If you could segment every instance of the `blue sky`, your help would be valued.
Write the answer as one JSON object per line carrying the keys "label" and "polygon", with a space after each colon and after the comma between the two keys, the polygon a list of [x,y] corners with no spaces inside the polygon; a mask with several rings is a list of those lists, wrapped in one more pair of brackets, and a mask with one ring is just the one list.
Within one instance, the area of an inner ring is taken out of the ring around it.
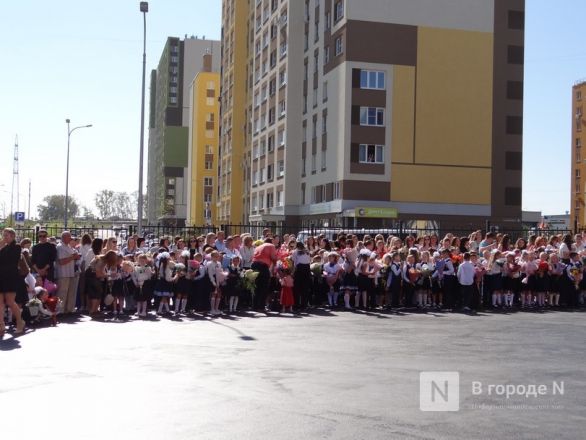
{"label": "blue sky", "polygon": [[[0,48],[4,60],[0,75],[0,215],[4,207],[9,213],[12,178],[12,156],[15,133],[19,135],[20,163],[21,210],[26,210],[28,181],[32,180],[32,212],[45,195],[64,193],[65,181],[66,129],[65,118],[71,118],[72,126],[92,123],[95,127],[76,131],[72,136],[70,179],[70,193],[84,204],[93,207],[93,194],[104,188],[131,192],[137,189],[142,42],[142,18],[136,0],[103,0],[99,2],[64,0],[49,2],[21,0],[4,2],[0,22]],[[577,79],[586,78],[586,47],[577,39],[586,13],[586,3],[582,0],[565,0],[562,7],[552,5],[551,0],[527,0],[524,153],[524,209],[541,210],[548,214],[557,214],[569,210],[571,122],[571,86]],[[156,65],[167,36],[204,35],[210,39],[220,39],[221,0],[151,0],[147,33],[147,74]]]}

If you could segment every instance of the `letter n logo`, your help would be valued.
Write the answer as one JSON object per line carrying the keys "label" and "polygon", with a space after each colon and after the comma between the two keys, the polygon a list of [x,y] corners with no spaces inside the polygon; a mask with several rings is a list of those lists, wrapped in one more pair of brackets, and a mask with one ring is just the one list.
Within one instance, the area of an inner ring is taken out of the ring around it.
{"label": "letter n logo", "polygon": [[436,411],[440,412],[451,411],[459,411],[459,372],[420,372],[420,411]]}

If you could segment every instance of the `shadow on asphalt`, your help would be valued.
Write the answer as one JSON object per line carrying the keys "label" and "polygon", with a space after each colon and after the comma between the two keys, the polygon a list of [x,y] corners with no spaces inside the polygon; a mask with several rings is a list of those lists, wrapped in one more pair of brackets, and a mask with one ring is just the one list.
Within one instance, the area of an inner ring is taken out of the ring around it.
{"label": "shadow on asphalt", "polygon": [[218,320],[214,320],[210,319],[209,322],[227,328],[231,330],[237,334],[241,340],[246,341],[256,341],[257,339],[249,335],[247,335],[243,332],[233,327]]}
{"label": "shadow on asphalt", "polygon": [[0,351],[9,351],[16,350],[22,348],[19,341],[16,337],[9,337],[8,339],[6,334],[3,339],[0,340]]}

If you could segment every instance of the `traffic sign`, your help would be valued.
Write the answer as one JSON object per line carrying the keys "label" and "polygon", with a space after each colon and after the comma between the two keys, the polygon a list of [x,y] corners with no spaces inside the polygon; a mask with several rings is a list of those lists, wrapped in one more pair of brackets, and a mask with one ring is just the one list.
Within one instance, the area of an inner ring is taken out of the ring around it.
{"label": "traffic sign", "polygon": [[15,212],[14,215],[15,222],[19,223],[23,223],[25,220],[25,213],[23,212]]}

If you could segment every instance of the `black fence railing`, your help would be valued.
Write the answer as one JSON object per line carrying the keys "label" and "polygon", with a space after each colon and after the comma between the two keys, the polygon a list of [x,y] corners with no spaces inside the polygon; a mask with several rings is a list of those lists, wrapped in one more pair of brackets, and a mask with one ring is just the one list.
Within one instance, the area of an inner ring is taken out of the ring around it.
{"label": "black fence railing", "polygon": [[[286,234],[293,235],[302,240],[310,236],[323,236],[331,240],[335,240],[342,234],[346,235],[351,234],[356,235],[361,239],[366,235],[375,236],[380,234],[386,238],[392,235],[403,239],[408,235],[419,237],[435,235],[440,239],[449,233],[458,237],[467,237],[475,230],[468,228],[419,228],[399,223],[392,227],[380,228],[329,227],[310,225],[277,225],[271,224],[202,226],[198,227],[180,227],[160,225],[147,225],[143,227],[143,236],[151,240],[155,240],[161,237],[173,238],[178,236],[184,238],[203,236],[211,232],[224,231],[226,236],[235,235],[249,234],[255,238],[262,238],[268,231],[272,235],[277,235],[281,237]],[[74,227],[69,229],[73,235],[79,237],[88,234],[93,238],[100,238],[104,239],[114,237],[123,240],[137,232],[136,226],[107,228],[102,226]],[[548,238],[554,235],[572,234],[570,229],[545,229],[525,228],[521,229],[499,228],[494,227],[489,229],[495,233],[508,234],[513,242],[520,238],[528,239],[531,235],[544,236]],[[37,243],[39,227],[30,228],[16,227],[17,239],[29,238],[33,243]],[[64,228],[59,226],[43,227],[50,237],[60,238]],[[486,230],[480,232],[485,235]]]}

